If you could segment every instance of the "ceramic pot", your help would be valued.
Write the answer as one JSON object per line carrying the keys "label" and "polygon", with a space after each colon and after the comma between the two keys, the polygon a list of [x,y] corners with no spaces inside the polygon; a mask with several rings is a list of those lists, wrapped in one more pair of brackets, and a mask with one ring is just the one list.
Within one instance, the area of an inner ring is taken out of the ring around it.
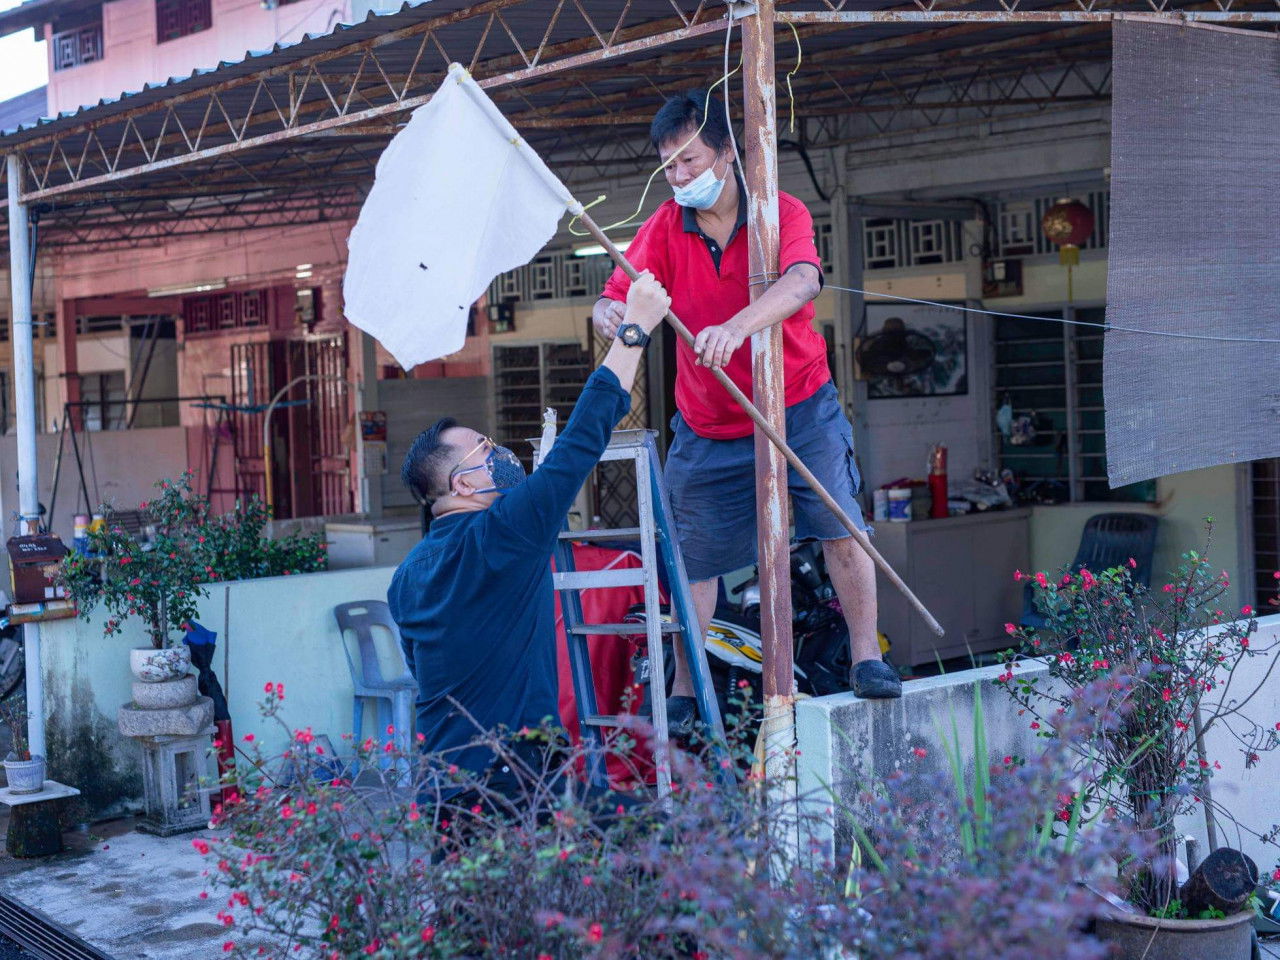
{"label": "ceramic pot", "polygon": [[1226,918],[1209,920],[1165,919],[1133,914],[1108,913],[1097,918],[1096,936],[1119,949],[1112,955],[1122,960],[1154,960],[1250,960],[1252,952],[1252,923],[1255,912],[1248,910]]}
{"label": "ceramic pot", "polygon": [[32,794],[40,792],[44,784],[46,763],[45,758],[37,756],[25,761],[13,761],[5,760],[3,764],[5,769],[9,791],[15,794]]}
{"label": "ceramic pot", "polygon": [[155,683],[177,679],[186,675],[191,667],[190,649],[185,643],[178,646],[159,649],[150,647],[130,649],[130,668],[133,675],[137,680],[148,683]]}

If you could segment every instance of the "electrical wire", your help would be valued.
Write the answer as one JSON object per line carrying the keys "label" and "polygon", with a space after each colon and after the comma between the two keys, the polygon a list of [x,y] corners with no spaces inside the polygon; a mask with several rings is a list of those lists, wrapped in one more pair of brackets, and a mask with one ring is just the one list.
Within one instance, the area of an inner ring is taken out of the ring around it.
{"label": "electrical wire", "polygon": [[[703,119],[691,136],[676,150],[672,151],[667,160],[659,164],[650,174],[634,211],[624,219],[600,228],[604,233],[634,223],[641,213],[649,191],[656,176],[698,138],[706,124],[711,95],[717,86],[725,84],[725,94],[724,99],[727,124],[736,162],[741,166],[729,116],[728,95],[728,80],[742,68],[741,57],[738,64],[732,71],[728,71],[728,57],[733,22],[731,17],[727,22],[724,60],[725,64],[723,75],[707,89],[703,107]],[[572,217],[567,225],[567,230],[571,235],[582,237],[590,236],[589,232],[576,230],[573,225],[577,217]],[[607,196],[601,195],[590,203],[583,206],[585,210],[605,200]]]}
{"label": "electrical wire", "polygon": [[865,296],[975,313],[1004,318],[1029,320],[1100,329],[1109,332],[1123,332],[1135,334],[1201,341],[1260,344],[1280,344],[1280,338],[1228,337],[1136,328],[1105,323],[1070,319],[1019,314],[988,310],[952,303],[946,303],[840,286],[827,283],[826,288]]}

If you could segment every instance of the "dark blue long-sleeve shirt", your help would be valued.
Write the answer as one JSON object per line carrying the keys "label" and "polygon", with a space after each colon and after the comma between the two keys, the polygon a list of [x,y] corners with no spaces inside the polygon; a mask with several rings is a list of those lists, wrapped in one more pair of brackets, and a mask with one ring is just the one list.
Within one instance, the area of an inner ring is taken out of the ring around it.
{"label": "dark blue long-sleeve shirt", "polygon": [[553,548],[571,504],[608,443],[613,428],[630,407],[630,398],[612,371],[601,367],[590,376],[570,419],[543,463],[525,482],[500,496],[487,510],[452,514],[434,520],[427,534],[395,572],[387,595],[391,613],[399,626],[406,656],[418,682],[417,725],[427,751],[448,751],[459,766],[479,772],[490,762],[491,754],[483,747],[462,748],[480,733],[504,726],[513,731],[558,717],[558,693],[553,590],[550,563]]}

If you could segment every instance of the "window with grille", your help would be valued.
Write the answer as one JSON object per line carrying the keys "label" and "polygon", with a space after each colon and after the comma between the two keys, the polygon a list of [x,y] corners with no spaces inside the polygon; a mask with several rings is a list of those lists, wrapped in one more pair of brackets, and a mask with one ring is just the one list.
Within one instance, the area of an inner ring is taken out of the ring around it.
{"label": "window with grille", "polygon": [[1252,495],[1255,607],[1264,613],[1274,612],[1271,601],[1280,589],[1280,583],[1273,574],[1280,569],[1280,458],[1254,461],[1250,466]]}
{"label": "window with grille", "polygon": [[209,29],[212,27],[211,0],[156,0],[157,43],[162,43]]}
{"label": "window with grille", "polygon": [[[1011,437],[998,430],[996,439],[1001,466],[1013,471],[1026,498],[1035,502],[1154,502],[1157,489],[1153,480],[1112,490],[1107,482],[1102,376],[1103,331],[1050,321],[1064,319],[1062,310],[1035,314],[1047,320],[996,319],[995,402],[997,409],[1008,402],[1015,422]],[[1096,323],[1105,322],[1105,307],[1069,307],[1065,319]],[[1030,431],[1017,429],[1029,423]]]}
{"label": "window with grille", "polygon": [[[1062,196],[1054,195],[1025,200],[1009,200],[997,201],[992,204],[996,230],[996,254],[1001,258],[1044,255],[1056,252],[1057,248],[1044,233],[1040,223],[1044,215]],[[1095,221],[1093,232],[1080,247],[1083,249],[1103,249],[1108,243],[1109,207],[1110,197],[1108,189],[1098,189],[1075,195],[1094,213]]]}
{"label": "window with grille", "polygon": [[236,291],[182,298],[183,329],[186,337],[219,333],[223,331],[268,326],[268,290]]}
{"label": "window with grille", "polygon": [[83,407],[84,429],[92,431],[124,429],[126,425],[125,378],[124,370],[92,374],[81,376],[81,396]]}
{"label": "window with grille", "polygon": [[55,33],[51,36],[52,60],[52,69],[56,72],[99,61],[103,58],[103,35],[102,24],[99,20],[92,23],[75,26]]}

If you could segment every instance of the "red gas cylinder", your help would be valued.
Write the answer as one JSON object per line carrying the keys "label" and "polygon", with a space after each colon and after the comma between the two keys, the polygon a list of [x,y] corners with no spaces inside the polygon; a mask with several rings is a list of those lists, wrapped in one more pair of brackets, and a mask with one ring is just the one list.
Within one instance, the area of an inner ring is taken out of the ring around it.
{"label": "red gas cylinder", "polygon": [[928,481],[931,498],[930,518],[936,519],[948,517],[947,448],[942,445],[934,445],[930,450]]}

